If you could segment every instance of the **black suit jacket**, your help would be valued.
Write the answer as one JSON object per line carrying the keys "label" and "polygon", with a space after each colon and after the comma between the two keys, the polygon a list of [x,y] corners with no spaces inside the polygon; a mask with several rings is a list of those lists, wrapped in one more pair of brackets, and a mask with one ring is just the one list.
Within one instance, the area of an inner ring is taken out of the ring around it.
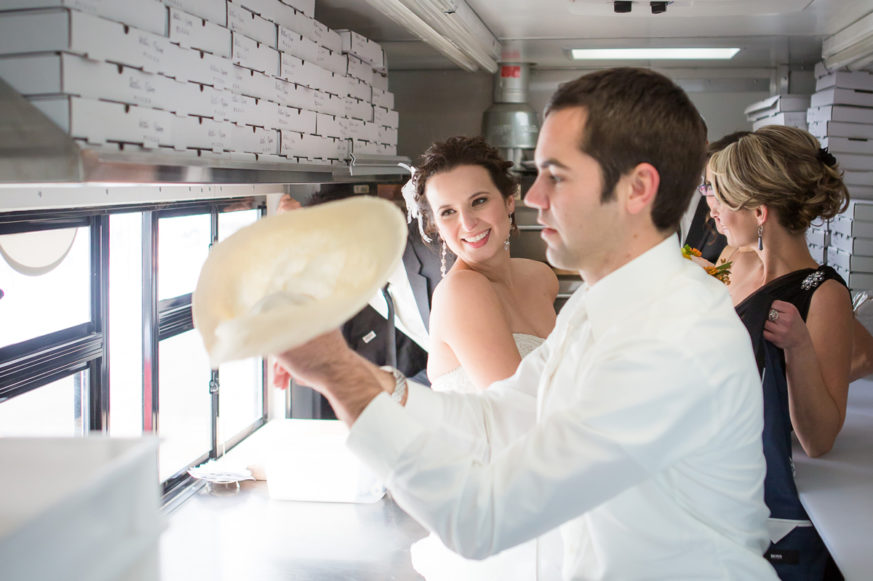
{"label": "black suit jacket", "polygon": [[726,238],[717,232],[713,219],[709,216],[709,208],[705,198],[701,196],[688,232],[683,243],[701,251],[701,256],[711,262],[715,262],[726,245]]}

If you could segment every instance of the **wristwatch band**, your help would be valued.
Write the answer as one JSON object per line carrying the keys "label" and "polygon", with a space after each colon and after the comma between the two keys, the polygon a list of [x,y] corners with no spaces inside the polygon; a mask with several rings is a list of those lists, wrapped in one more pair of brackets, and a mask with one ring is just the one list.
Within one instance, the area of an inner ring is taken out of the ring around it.
{"label": "wristwatch band", "polygon": [[380,369],[391,373],[395,381],[394,389],[390,396],[392,400],[402,405],[407,391],[407,379],[405,375],[396,368],[389,366],[382,366]]}

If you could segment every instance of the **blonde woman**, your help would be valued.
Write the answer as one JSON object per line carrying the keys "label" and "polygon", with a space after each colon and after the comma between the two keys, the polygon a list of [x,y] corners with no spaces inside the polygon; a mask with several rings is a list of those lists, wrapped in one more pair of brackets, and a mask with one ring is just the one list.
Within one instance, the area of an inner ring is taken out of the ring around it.
{"label": "blonde woman", "polygon": [[845,283],[832,268],[818,265],[808,251],[804,233],[813,220],[831,218],[844,210],[849,200],[836,159],[808,132],[790,127],[768,126],[742,137],[710,157],[705,186],[713,197],[712,216],[732,247],[752,250],[758,259],[731,275],[730,290],[736,309],[750,333],[762,378],[765,418],[763,439],[766,461],[765,500],[771,512],[770,529],[772,544],[767,554],[782,579],[822,579],[829,555],[800,503],[794,482],[791,455],[792,430],[809,456],[818,456],[830,450],[845,418],[850,369],[853,316],[851,298]]}

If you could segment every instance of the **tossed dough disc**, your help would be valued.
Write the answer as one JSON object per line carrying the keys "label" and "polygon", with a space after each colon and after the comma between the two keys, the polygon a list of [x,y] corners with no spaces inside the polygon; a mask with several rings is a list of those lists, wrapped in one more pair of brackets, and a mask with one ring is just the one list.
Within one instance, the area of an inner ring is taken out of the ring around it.
{"label": "tossed dough disc", "polygon": [[361,196],[292,211],[264,218],[238,231],[214,247],[203,266],[192,300],[193,320],[202,337],[213,369],[228,361],[283,352],[339,326],[363,308],[399,265],[405,245],[407,228],[402,212],[392,202],[369,196]]}

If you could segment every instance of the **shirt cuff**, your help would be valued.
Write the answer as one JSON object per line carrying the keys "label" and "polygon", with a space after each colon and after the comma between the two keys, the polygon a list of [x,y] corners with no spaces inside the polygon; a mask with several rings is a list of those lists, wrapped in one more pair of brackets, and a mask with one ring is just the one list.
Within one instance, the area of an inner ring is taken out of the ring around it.
{"label": "shirt cuff", "polygon": [[444,407],[444,401],[440,394],[427,387],[412,381],[407,381],[408,390],[407,399],[405,406],[407,413],[429,429],[431,429],[440,425]]}
{"label": "shirt cuff", "polygon": [[349,449],[363,461],[377,477],[388,483],[390,477],[402,456],[409,446],[424,433],[425,429],[411,414],[406,413],[403,407],[392,401],[389,395],[382,392],[370,402],[351,427],[346,443]]}

